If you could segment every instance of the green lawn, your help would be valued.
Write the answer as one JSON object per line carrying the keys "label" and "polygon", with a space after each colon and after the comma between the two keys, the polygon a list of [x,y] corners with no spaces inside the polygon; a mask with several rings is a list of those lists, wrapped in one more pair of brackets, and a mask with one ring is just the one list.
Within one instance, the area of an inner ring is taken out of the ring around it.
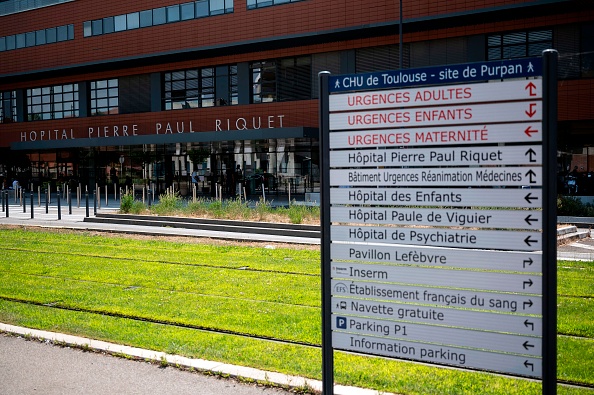
{"label": "green lawn", "polygon": [[[317,379],[321,378],[321,333],[319,249],[292,247],[271,249],[257,246],[175,242],[157,238],[139,239],[83,233],[0,228],[0,322],[72,334],[171,353],[247,366]],[[540,384],[533,381],[484,373],[444,368],[409,362],[335,352],[335,378],[338,383],[410,395],[478,394],[527,395],[540,393]],[[594,262],[559,262],[558,375],[560,380],[594,386]],[[558,386],[558,394],[593,394],[594,390]],[[290,343],[273,342],[268,339],[279,339]]]}

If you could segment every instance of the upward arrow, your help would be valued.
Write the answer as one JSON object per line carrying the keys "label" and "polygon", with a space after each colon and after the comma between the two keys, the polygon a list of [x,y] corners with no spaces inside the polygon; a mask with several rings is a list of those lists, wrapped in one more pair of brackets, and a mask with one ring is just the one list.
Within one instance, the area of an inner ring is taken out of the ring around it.
{"label": "upward arrow", "polygon": [[535,184],[536,182],[537,181],[533,178],[536,177],[536,174],[531,168],[525,175],[529,177],[530,181],[528,182],[531,184]]}
{"label": "upward arrow", "polygon": [[525,90],[529,90],[529,96],[537,96],[536,89],[536,85],[532,82],[530,82],[525,88]]}
{"label": "upward arrow", "polygon": [[538,154],[531,148],[524,154],[528,156],[529,156],[529,162],[533,163],[537,161],[536,160],[534,157]]}

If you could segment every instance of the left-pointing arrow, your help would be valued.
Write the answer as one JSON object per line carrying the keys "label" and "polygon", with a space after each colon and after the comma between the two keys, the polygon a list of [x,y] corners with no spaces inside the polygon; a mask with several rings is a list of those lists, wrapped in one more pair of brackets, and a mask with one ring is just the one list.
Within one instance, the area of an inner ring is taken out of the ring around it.
{"label": "left-pointing arrow", "polygon": [[527,341],[526,340],[523,344],[523,347],[527,350],[529,350],[529,348],[534,348],[535,346],[531,344]]}
{"label": "left-pointing arrow", "polygon": [[533,225],[532,222],[538,222],[538,219],[532,217],[531,213],[530,215],[529,215],[525,218],[525,222],[532,226]]}
{"label": "left-pointing arrow", "polygon": [[539,241],[535,239],[533,239],[530,235],[524,239],[524,241],[527,245],[531,247],[532,245],[532,243],[536,243]]}

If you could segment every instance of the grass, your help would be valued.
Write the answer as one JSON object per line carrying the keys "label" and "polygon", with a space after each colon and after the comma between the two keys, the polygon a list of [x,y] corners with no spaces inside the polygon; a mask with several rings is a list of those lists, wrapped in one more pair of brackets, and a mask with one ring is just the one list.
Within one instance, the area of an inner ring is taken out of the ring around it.
{"label": "grass", "polygon": [[[85,233],[0,229],[0,246],[4,252],[0,257],[0,321],[16,325],[77,335],[175,354],[224,362],[317,379],[321,379],[319,249],[271,248],[249,245],[210,244],[172,241],[159,238],[134,239]],[[523,395],[540,394],[540,383],[534,381],[341,352],[335,351],[335,378],[337,383],[411,395],[457,395],[472,394]],[[559,262],[559,298],[558,377],[562,380],[594,386],[594,335],[593,330],[594,264],[590,262]],[[594,390],[559,386],[559,395],[592,394]],[[270,342],[267,338],[290,341],[295,343]]]}

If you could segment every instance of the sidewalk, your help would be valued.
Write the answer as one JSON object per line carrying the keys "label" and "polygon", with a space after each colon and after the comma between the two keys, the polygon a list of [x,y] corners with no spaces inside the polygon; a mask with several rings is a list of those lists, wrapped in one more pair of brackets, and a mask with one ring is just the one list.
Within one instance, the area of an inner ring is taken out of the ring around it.
{"label": "sidewalk", "polygon": [[[71,209],[62,203],[58,211],[56,198],[48,205],[46,214],[46,207],[44,203],[39,206],[38,201],[34,199],[33,210],[33,220],[31,216],[31,209],[30,202],[27,202],[23,213],[23,206],[14,203],[14,199],[10,198],[7,218],[5,210],[0,212],[0,224],[71,229],[105,231],[119,233],[128,233],[159,236],[177,236],[204,237],[231,240],[262,242],[271,242],[301,244],[320,244],[320,239],[277,235],[264,235],[246,231],[245,233],[219,231],[219,232],[195,229],[184,229],[165,227],[154,227],[126,224],[127,225],[84,222],[87,212],[84,197],[79,208],[74,200]],[[97,213],[112,212],[119,211],[119,201],[109,201],[107,207],[103,201],[101,207],[97,209]],[[89,216],[94,216],[95,211],[91,200],[88,212]]]}

